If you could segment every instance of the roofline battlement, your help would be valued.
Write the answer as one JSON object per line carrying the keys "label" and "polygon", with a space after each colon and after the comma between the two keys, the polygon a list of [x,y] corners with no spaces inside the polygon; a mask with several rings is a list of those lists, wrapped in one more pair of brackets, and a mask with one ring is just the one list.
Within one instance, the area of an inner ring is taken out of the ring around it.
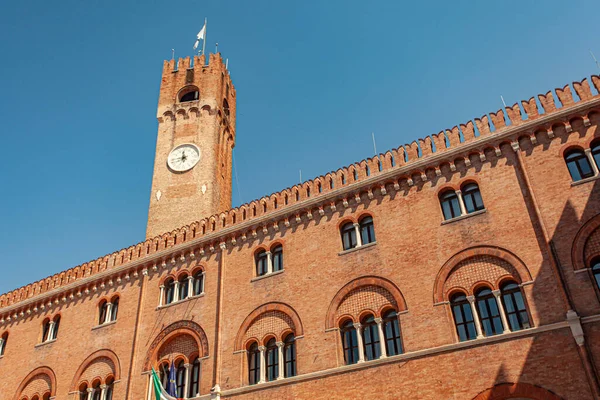
{"label": "roofline battlement", "polygon": [[[151,266],[155,271],[158,264],[166,267],[168,261],[172,264],[177,262],[175,253],[181,258],[201,256],[218,248],[225,249],[228,242],[235,246],[238,240],[245,241],[248,235],[255,238],[260,230],[265,234],[272,230],[278,231],[280,221],[287,227],[305,217],[312,220],[314,211],[323,215],[327,206],[334,212],[338,203],[347,208],[349,200],[359,202],[363,194],[373,199],[373,190],[379,190],[382,195],[386,195],[388,184],[400,191],[400,184],[414,186],[417,179],[425,183],[432,176],[441,175],[440,167],[448,163],[451,171],[456,171],[456,164],[463,163],[467,168],[471,165],[470,156],[476,154],[482,162],[486,160],[486,152],[492,151],[497,157],[501,156],[500,144],[510,143],[518,145],[518,141],[525,136],[536,144],[536,134],[544,133],[552,140],[557,124],[571,132],[571,119],[580,118],[586,126],[590,126],[589,117],[590,112],[600,112],[600,76],[590,77],[597,94],[593,93],[587,78],[572,84],[579,100],[574,99],[570,84],[554,90],[560,103],[558,108],[552,91],[537,96],[541,111],[534,97],[476,119],[358,162],[231,209],[218,215],[213,215],[161,235],[14,290],[0,296],[0,324],[15,318],[26,314],[16,312],[17,308],[26,307],[50,296],[79,287],[77,294],[81,296],[81,286],[113,275],[135,270],[147,264],[144,270]],[[174,68],[174,60],[165,61],[165,68]],[[194,58],[202,62],[202,56]],[[65,303],[67,294],[63,293]]]}

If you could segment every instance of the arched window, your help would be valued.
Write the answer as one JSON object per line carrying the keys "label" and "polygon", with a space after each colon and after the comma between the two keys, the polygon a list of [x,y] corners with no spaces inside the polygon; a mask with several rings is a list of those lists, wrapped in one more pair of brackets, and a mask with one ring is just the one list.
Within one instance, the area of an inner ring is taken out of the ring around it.
{"label": "arched window", "polygon": [[42,342],[45,342],[51,340],[50,324],[50,320],[48,319],[44,321],[43,326],[42,338]]}
{"label": "arched window", "polygon": [[499,308],[495,297],[490,288],[482,288],[476,294],[476,301],[479,318],[485,336],[491,336],[503,333],[503,327]]}
{"label": "arched window", "polygon": [[52,331],[51,340],[53,339],[57,339],[60,323],[61,318],[60,315],[59,315],[54,318],[54,326]]}
{"label": "arched window", "polygon": [[178,364],[177,366],[176,373],[176,397],[179,398],[183,398],[185,394],[185,378],[186,372],[185,363],[182,359]]}
{"label": "arched window", "polygon": [[250,385],[257,384],[260,379],[260,352],[258,348],[258,344],[255,342],[250,345],[248,349],[248,371],[249,383]]}
{"label": "arched window", "polygon": [[356,231],[354,226],[352,222],[348,222],[342,226],[341,230],[341,234],[343,246],[343,250],[348,250],[356,247],[357,245]]}
{"label": "arched window", "polygon": [[188,89],[183,91],[180,95],[180,102],[185,102],[194,101],[199,99],[199,91],[195,88],[190,88]]}
{"label": "arched window", "polygon": [[194,292],[194,296],[200,295],[200,294],[204,293],[204,273],[201,269],[194,274],[194,286],[193,290]]}
{"label": "arched window", "polygon": [[591,270],[595,279],[596,284],[600,290],[600,258],[597,258],[591,261]]}
{"label": "arched window", "polygon": [[50,400],[50,394],[51,396],[50,392],[47,392],[43,395],[42,400]]}
{"label": "arched window", "polygon": [[591,153],[597,168],[600,168],[600,140],[595,140],[591,145]]}
{"label": "arched window", "polygon": [[101,393],[100,382],[98,381],[94,383],[93,387],[93,391],[92,400],[100,400]]}
{"label": "arched window", "polygon": [[383,330],[385,338],[386,354],[390,356],[401,354],[403,352],[399,325],[398,316],[395,310],[390,310],[384,314],[383,319]]}
{"label": "arched window", "polygon": [[0,338],[0,357],[4,355],[7,343],[8,337],[8,332],[5,332]]}
{"label": "arched window", "polygon": [[278,364],[279,366],[278,359],[279,359],[278,354],[278,349],[275,338],[271,338],[267,343],[266,348],[266,377],[267,381],[272,381],[277,379],[278,375]]}
{"label": "arched window", "polygon": [[453,191],[445,191],[440,196],[440,202],[445,220],[449,220],[453,218],[457,217],[461,215],[459,200],[457,194]]}
{"label": "arched window", "polygon": [[279,271],[283,270],[283,248],[281,245],[277,245],[272,251],[272,256],[273,272]]}
{"label": "arched window", "polygon": [[504,308],[510,327],[511,331],[515,331],[531,327],[523,296],[519,287],[515,282],[508,282],[501,287],[502,301]]}
{"label": "arched window", "polygon": [[565,155],[565,161],[573,181],[578,181],[587,178],[592,177],[594,173],[588,159],[583,150],[578,149],[574,149],[569,151]]}
{"label": "arched window", "polygon": [[288,334],[284,339],[284,349],[283,347],[284,355],[284,377],[289,377],[296,376],[296,355],[295,338],[294,334]]}
{"label": "arched window", "polygon": [[104,400],[113,400],[114,384],[114,380],[113,378],[109,378],[106,383],[106,394]]}
{"label": "arched window", "polygon": [[352,320],[348,320],[342,325],[340,330],[341,334],[344,356],[345,363],[348,365],[357,363],[359,358],[357,335],[356,329],[354,327]]}
{"label": "arched window", "polygon": [[377,325],[372,315],[370,315],[361,320],[362,327],[362,331],[365,354],[366,361],[377,359],[381,356],[380,340]]}
{"label": "arched window", "polygon": [[467,213],[471,213],[477,211],[485,209],[483,202],[481,194],[478,185],[474,183],[469,183],[462,187],[461,191],[465,205],[466,211]]}
{"label": "arched window", "polygon": [[376,241],[372,217],[366,216],[359,221],[362,245],[368,244]]}
{"label": "arched window", "polygon": [[87,384],[83,383],[84,384],[81,384],[78,391],[79,391],[79,400],[87,400],[88,395],[87,390],[88,387]]}
{"label": "arched window", "polygon": [[261,250],[256,254],[255,258],[256,266],[256,270],[257,276],[261,276],[266,274],[268,271],[268,256],[266,251],[265,250]]}
{"label": "arched window", "polygon": [[99,308],[99,317],[98,324],[101,325],[105,323],[106,321],[106,317],[108,309],[108,302],[105,300],[104,300],[100,303]]}
{"label": "arched window", "polygon": [[164,389],[167,390],[169,382],[169,366],[168,362],[165,362],[161,364],[159,368],[160,378],[161,383]]}
{"label": "arched window", "polygon": [[165,288],[165,304],[169,304],[173,302],[174,298],[174,293],[175,289],[174,280],[170,278],[166,280],[164,284]]}
{"label": "arched window", "polygon": [[477,335],[471,307],[465,295],[461,293],[458,293],[451,298],[451,304],[453,315],[458,337],[460,341],[463,341],[475,339]]}
{"label": "arched window", "polygon": [[194,398],[199,396],[200,369],[200,358],[196,357],[192,364],[190,380],[189,391],[189,398]]}
{"label": "arched window", "polygon": [[119,303],[119,297],[114,297],[111,302],[112,302],[111,313],[110,320],[112,321],[116,321],[118,313]]}
{"label": "arched window", "polygon": [[185,275],[180,276],[178,280],[179,294],[178,300],[183,300],[187,298],[188,296],[189,279],[187,274],[183,274]]}

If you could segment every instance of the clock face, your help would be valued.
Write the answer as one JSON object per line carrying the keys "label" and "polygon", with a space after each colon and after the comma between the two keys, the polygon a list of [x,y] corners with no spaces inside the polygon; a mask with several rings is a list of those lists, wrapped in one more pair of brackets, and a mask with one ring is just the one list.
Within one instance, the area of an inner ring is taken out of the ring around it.
{"label": "clock face", "polygon": [[200,149],[196,145],[192,144],[183,144],[174,148],[170,153],[167,160],[167,163],[170,169],[177,172],[183,172],[189,170],[195,166],[200,159]]}

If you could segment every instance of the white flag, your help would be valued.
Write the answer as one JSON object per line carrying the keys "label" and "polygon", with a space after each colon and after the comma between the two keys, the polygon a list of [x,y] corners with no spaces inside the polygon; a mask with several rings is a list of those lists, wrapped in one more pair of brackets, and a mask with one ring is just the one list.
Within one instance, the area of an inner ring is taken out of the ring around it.
{"label": "white flag", "polygon": [[199,45],[200,40],[205,40],[206,34],[206,21],[204,25],[197,35],[197,39],[193,47],[194,50],[196,50]]}

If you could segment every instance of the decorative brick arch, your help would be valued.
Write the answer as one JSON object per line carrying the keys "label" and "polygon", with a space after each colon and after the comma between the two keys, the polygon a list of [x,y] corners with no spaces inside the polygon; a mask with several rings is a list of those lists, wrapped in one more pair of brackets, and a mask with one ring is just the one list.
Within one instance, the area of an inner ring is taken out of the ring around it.
{"label": "decorative brick arch", "polygon": [[[589,247],[592,245],[598,246],[600,241],[600,213],[586,222],[577,233],[573,242],[571,256],[573,270],[580,270],[588,268],[592,255]],[[588,243],[594,239],[596,239],[593,244]]]}
{"label": "decorative brick arch", "polygon": [[[31,383],[38,378],[46,380],[48,384],[50,392],[50,397],[56,396],[56,376],[52,369],[46,366],[37,368],[32,371],[23,379],[16,392],[12,400],[19,400],[27,386]],[[39,393],[40,397],[45,393]]]}
{"label": "decorative brick arch", "polygon": [[245,334],[252,325],[255,320],[265,313],[274,312],[282,313],[290,319],[294,329],[295,336],[303,336],[303,328],[302,323],[296,311],[287,304],[278,302],[271,302],[258,307],[247,316],[241,325],[235,340],[235,344],[234,351],[243,350]]}
{"label": "decorative brick arch", "polygon": [[486,256],[499,259],[509,264],[516,272],[521,282],[531,281],[532,277],[528,269],[522,261],[515,255],[507,250],[493,246],[477,246],[460,251],[449,259],[441,268],[435,280],[433,296],[434,296],[434,303],[439,303],[444,301],[444,285],[456,267],[462,262],[478,256]]}
{"label": "decorative brick arch", "polygon": [[199,356],[203,357],[207,356],[209,351],[207,338],[205,333],[201,326],[194,322],[189,320],[185,320],[176,322],[168,326],[157,335],[149,347],[144,363],[143,371],[149,371],[159,352],[163,345],[180,335],[188,335],[192,337],[198,346]]}
{"label": "decorative brick arch", "polygon": [[77,390],[80,382],[84,373],[89,367],[98,361],[103,361],[103,359],[108,359],[112,364],[112,375],[114,378],[114,380],[119,380],[121,376],[121,371],[120,362],[116,354],[112,351],[108,349],[103,349],[93,353],[84,360],[79,367],[75,374],[71,384],[71,391]]}
{"label": "decorative brick arch", "polygon": [[365,276],[354,279],[339,290],[332,300],[328,309],[326,319],[326,329],[334,328],[336,325],[336,314],[338,309],[346,297],[352,292],[363,287],[376,287],[384,289],[393,299],[398,312],[407,310],[407,306],[404,297],[396,285],[387,279],[375,276]]}
{"label": "decorative brick arch", "polygon": [[548,390],[538,386],[526,383],[501,383],[478,394],[473,400],[498,400],[517,399],[524,398],[534,400],[562,400],[562,398],[553,393]]}

